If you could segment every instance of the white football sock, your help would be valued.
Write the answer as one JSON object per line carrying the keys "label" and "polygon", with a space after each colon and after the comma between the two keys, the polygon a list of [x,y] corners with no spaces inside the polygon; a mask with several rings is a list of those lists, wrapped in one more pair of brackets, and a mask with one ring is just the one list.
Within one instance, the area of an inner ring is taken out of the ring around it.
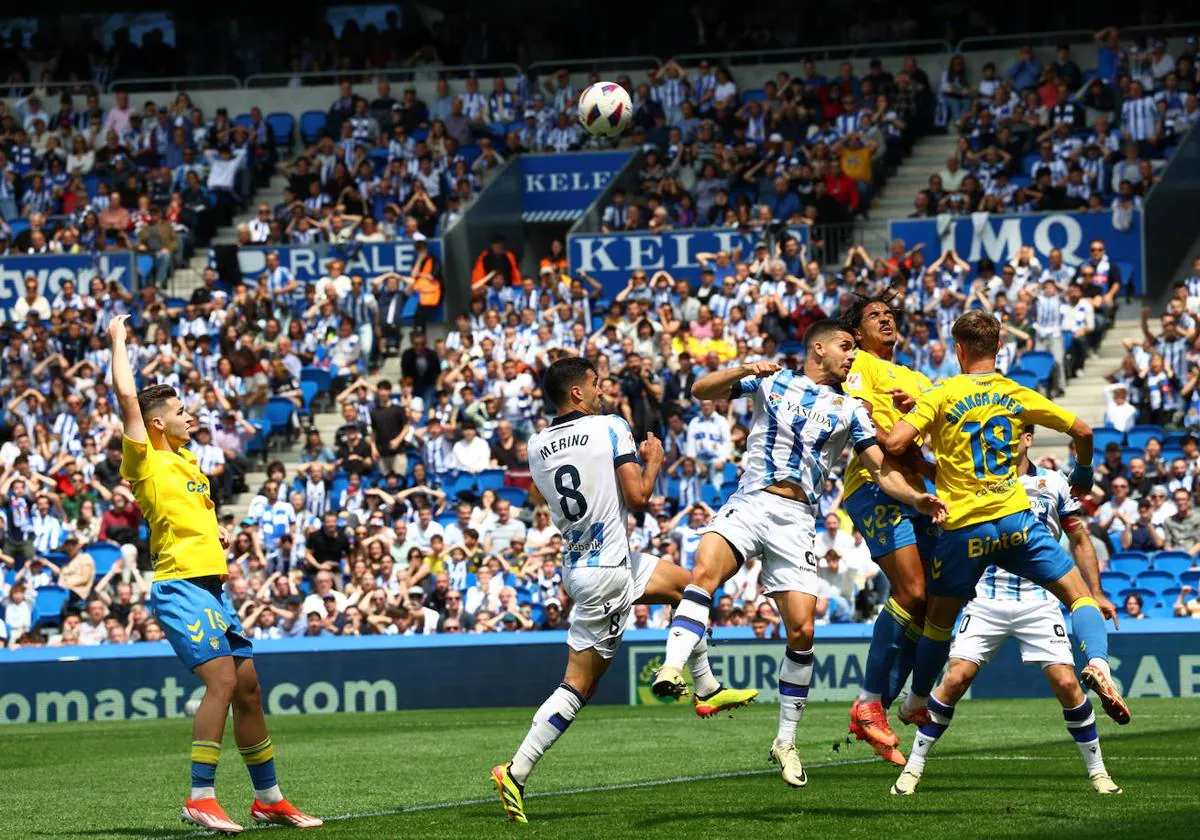
{"label": "white football sock", "polygon": [[215,787],[192,787],[190,797],[193,800],[197,800],[215,798]]}
{"label": "white football sock", "polygon": [[518,783],[523,785],[538,761],[566,730],[586,701],[579,693],[563,682],[549,697],[536,712],[531,727],[512,760],[511,774]]}
{"label": "white football sock", "polygon": [[779,745],[794,745],[797,726],[803,715],[806,703],[813,670],[813,648],[803,651],[797,651],[787,648],[779,666],[778,679],[780,700],[779,709],[779,722],[775,743]]}
{"label": "white football sock", "polygon": [[693,650],[692,654],[688,660],[688,667],[693,680],[693,689],[696,696],[702,698],[708,697],[721,689],[721,683],[714,678],[708,659],[707,641],[703,636]]}
{"label": "white football sock", "polygon": [[264,804],[271,805],[276,804],[284,799],[280,786],[277,784],[263,790],[255,789],[255,796],[258,801]]}

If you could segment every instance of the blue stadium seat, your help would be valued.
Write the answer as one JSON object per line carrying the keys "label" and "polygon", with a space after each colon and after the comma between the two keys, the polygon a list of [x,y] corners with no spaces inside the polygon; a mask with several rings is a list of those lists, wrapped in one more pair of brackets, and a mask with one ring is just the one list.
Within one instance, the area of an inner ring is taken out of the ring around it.
{"label": "blue stadium seat", "polygon": [[88,546],[85,550],[93,559],[95,567],[95,573],[97,578],[101,577],[109,572],[121,557],[121,549],[119,545],[109,542],[97,542]]}
{"label": "blue stadium seat", "polygon": [[1020,368],[1028,371],[1037,376],[1040,383],[1049,382],[1055,363],[1053,357],[1049,352],[1041,351],[1030,351],[1021,355],[1019,362]]}
{"label": "blue stadium seat", "polygon": [[1141,552],[1117,552],[1109,559],[1108,570],[1122,572],[1134,577],[1150,568],[1149,558]]}
{"label": "blue stadium seat", "polygon": [[1101,582],[1103,591],[1109,594],[1110,597],[1115,597],[1115,593],[1133,586],[1133,580],[1131,576],[1122,572],[1109,571],[1101,572]]}
{"label": "blue stadium seat", "polygon": [[733,484],[737,484],[738,480],[738,468],[736,463],[728,462],[724,464],[722,486]]}
{"label": "blue stadium seat", "polygon": [[1177,577],[1190,570],[1197,567],[1196,559],[1188,552],[1167,550],[1158,552],[1152,556],[1152,568],[1157,571],[1167,572]]}
{"label": "blue stadium seat", "polygon": [[457,514],[452,508],[444,511],[435,517],[436,522],[444,526],[452,524],[457,520]]}
{"label": "blue stadium seat", "polygon": [[1179,574],[1177,577],[1181,585],[1187,585],[1193,587],[1194,590],[1200,590],[1200,570],[1189,570]]}
{"label": "blue stadium seat", "polygon": [[496,469],[485,469],[475,475],[476,483],[480,493],[487,489],[497,491],[504,485],[505,470],[501,468]]}
{"label": "blue stadium seat", "polygon": [[1144,449],[1134,446],[1126,446],[1122,448],[1122,463],[1128,465],[1132,458],[1144,458]]}
{"label": "blue stadium seat", "polygon": [[1040,382],[1036,374],[1018,367],[1009,370],[1008,378],[1020,386],[1033,390],[1037,390]]}
{"label": "blue stadium seat", "polygon": [[1178,447],[1164,445],[1161,456],[1164,462],[1169,466],[1173,460],[1186,457],[1182,449]]}
{"label": "blue stadium seat", "polygon": [[303,141],[307,146],[316,143],[324,130],[326,122],[326,114],[321,111],[307,111],[302,114],[300,120],[300,133]]}
{"label": "blue stadium seat", "polygon": [[256,430],[256,434],[251,440],[247,442],[246,451],[246,455],[261,455],[264,464],[267,462],[268,444],[271,428],[270,424],[265,420],[251,420],[250,423]]}
{"label": "blue stadium seat", "polygon": [[136,267],[138,276],[144,285],[148,284],[154,267],[154,256],[147,254],[141,253],[136,256]]}
{"label": "blue stadium seat", "polygon": [[1174,605],[1178,592],[1176,591],[1175,595],[1171,596],[1169,602],[1164,599],[1164,593],[1159,593],[1159,600],[1152,604],[1148,603],[1144,604],[1143,611],[1148,618],[1153,619],[1164,619],[1171,618],[1174,614]]}
{"label": "blue stadium seat", "polygon": [[505,499],[512,505],[516,507],[524,507],[528,501],[528,492],[518,487],[501,487],[495,491],[498,497]]}
{"label": "blue stadium seat", "polygon": [[312,408],[312,404],[319,391],[317,384],[312,381],[301,381],[301,388],[303,395],[304,403],[302,414],[310,418],[313,416]]}
{"label": "blue stadium seat", "polygon": [[240,126],[244,128],[249,128],[253,122],[251,116],[248,112],[239,114],[234,119],[234,123],[236,126]]}
{"label": "blue stadium seat", "polygon": [[265,120],[274,132],[276,146],[290,150],[294,144],[295,128],[296,122],[292,114],[285,112],[274,112],[266,115]]}
{"label": "blue stadium seat", "polygon": [[1161,440],[1164,449],[1168,448],[1181,449],[1183,440],[1191,433],[1181,431],[1174,431],[1170,432],[1166,432],[1164,436]]}
{"label": "blue stadium seat", "polygon": [[701,498],[706,504],[715,509],[720,506],[719,490],[706,480],[702,485],[701,490]]}
{"label": "blue stadium seat", "polygon": [[1165,588],[1159,592],[1159,603],[1165,606],[1168,610],[1172,610],[1171,614],[1173,615],[1173,607],[1181,592],[1181,587],[1177,586]]}
{"label": "blue stadium seat", "polygon": [[318,394],[326,394],[330,396],[330,400],[332,405],[332,397],[331,393],[333,375],[329,369],[323,367],[310,365],[302,368],[301,375],[301,382],[312,382],[317,385]]}
{"label": "blue stadium seat", "polygon": [[480,155],[480,148],[477,144],[472,143],[459,146],[459,153],[464,157],[469,167]]}
{"label": "blue stadium seat", "polygon": [[767,101],[767,95],[765,91],[760,88],[746,90],[741,93],[740,100],[742,104],[754,101]]}
{"label": "blue stadium seat", "polygon": [[293,418],[297,410],[295,403],[290,397],[275,396],[268,399],[265,414],[270,427],[269,435],[282,435],[290,442],[295,434],[295,427],[293,423]]}
{"label": "blue stadium seat", "polygon": [[1150,439],[1157,438],[1160,442],[1164,444],[1165,432],[1161,426],[1155,425],[1135,425],[1126,435],[1127,444],[1144,452],[1146,445]]}
{"label": "blue stadium seat", "polygon": [[1126,589],[1119,592],[1115,601],[1118,609],[1123,608],[1123,602],[1131,595],[1137,595],[1141,597],[1143,602],[1143,607],[1147,608],[1158,601],[1158,593],[1152,590],[1142,588],[1136,587]]}
{"label": "blue stadium seat", "polygon": [[1136,582],[1137,587],[1151,590],[1157,593],[1167,588],[1177,586],[1177,579],[1175,575],[1165,571],[1151,571],[1144,571],[1137,575]]}
{"label": "blue stadium seat", "polygon": [[50,624],[56,626],[61,623],[63,610],[70,598],[71,591],[56,585],[38,587],[34,607],[38,617],[37,624],[42,625]]}
{"label": "blue stadium seat", "polygon": [[1098,453],[1102,453],[1109,443],[1115,443],[1124,446],[1124,434],[1112,426],[1101,426],[1093,429],[1094,446]]}

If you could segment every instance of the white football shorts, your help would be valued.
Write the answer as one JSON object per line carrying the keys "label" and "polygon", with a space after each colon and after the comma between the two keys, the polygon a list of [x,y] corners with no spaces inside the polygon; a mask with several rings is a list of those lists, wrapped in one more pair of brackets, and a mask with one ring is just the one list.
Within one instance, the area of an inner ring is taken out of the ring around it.
{"label": "white football shorts", "polygon": [[570,613],[567,643],[571,649],[581,651],[593,648],[605,659],[610,659],[618,648],[633,605],[645,592],[659,559],[651,554],[632,553],[628,563],[620,566],[577,566],[564,569],[563,587],[575,605]]}
{"label": "white football shorts", "polygon": [[725,502],[703,533],[714,533],[724,538],[734,550],[740,565],[751,556],[761,555],[762,571],[759,579],[768,595],[780,592],[796,591],[818,596],[825,590],[817,572],[818,564],[814,549],[815,541],[815,521],[812,509],[808,503],[787,498],[762,490],[738,491]]}
{"label": "white football shorts", "polygon": [[976,598],[968,604],[959,620],[958,628],[950,649],[950,656],[983,665],[993,656],[1010,636],[1018,641],[1022,662],[1046,667],[1054,664],[1075,665],[1072,647],[1057,600],[1031,601],[985,599]]}

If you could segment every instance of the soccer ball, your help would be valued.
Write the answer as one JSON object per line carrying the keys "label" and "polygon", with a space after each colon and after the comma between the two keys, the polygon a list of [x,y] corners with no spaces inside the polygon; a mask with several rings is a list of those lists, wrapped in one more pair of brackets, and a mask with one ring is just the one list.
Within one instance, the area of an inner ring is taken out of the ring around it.
{"label": "soccer ball", "polygon": [[578,104],[578,112],[580,124],[588,132],[596,136],[614,137],[624,132],[632,119],[632,104],[628,92],[621,86],[613,82],[601,81],[590,86],[581,93]]}

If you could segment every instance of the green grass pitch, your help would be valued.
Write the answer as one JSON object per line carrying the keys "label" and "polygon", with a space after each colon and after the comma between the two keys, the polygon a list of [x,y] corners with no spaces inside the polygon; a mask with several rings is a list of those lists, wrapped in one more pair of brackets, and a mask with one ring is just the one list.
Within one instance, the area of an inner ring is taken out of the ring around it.
{"label": "green grass pitch", "polygon": [[[961,702],[954,725],[932,754],[917,796],[901,800],[887,793],[897,770],[872,758],[864,745],[845,741],[846,704],[813,702],[800,726],[799,746],[810,781],[804,790],[788,789],[766,761],[777,709],[763,704],[709,721],[698,720],[686,706],[587,708],[540,765],[529,786],[529,826],[507,824],[489,781],[488,769],[510,755],[526,730],[533,709],[460,710],[271,718],[283,790],[304,810],[333,819],[313,837],[366,838],[669,838],[852,837],[877,838],[1196,837],[1197,797],[1200,793],[1200,703],[1187,699],[1134,701],[1134,723],[1121,729],[1104,718],[1099,727],[1108,768],[1126,794],[1103,798],[1090,791],[1077,750],[1065,731],[1057,704],[1048,700]],[[0,729],[0,838],[177,838],[206,836],[179,823],[177,814],[186,793],[190,732],[186,720],[28,725]],[[249,781],[227,732],[218,781],[218,796],[234,819],[248,819]]]}

